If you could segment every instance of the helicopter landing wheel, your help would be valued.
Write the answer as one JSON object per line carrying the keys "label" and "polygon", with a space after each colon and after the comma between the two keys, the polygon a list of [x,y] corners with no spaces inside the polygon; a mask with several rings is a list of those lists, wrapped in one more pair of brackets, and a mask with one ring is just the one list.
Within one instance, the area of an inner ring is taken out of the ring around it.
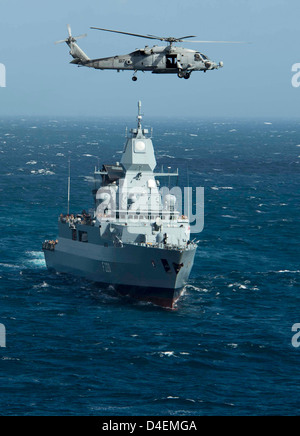
{"label": "helicopter landing wheel", "polygon": [[184,75],[184,79],[186,79],[186,80],[190,78],[190,74],[188,73]]}
{"label": "helicopter landing wheel", "polygon": [[132,79],[132,81],[136,82],[137,81],[137,77],[135,76],[133,76]]}

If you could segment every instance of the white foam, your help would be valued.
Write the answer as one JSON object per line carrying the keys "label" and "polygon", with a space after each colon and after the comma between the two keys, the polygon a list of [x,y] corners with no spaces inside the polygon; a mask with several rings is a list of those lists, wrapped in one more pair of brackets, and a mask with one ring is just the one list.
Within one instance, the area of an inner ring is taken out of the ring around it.
{"label": "white foam", "polygon": [[226,215],[222,215],[223,218],[237,219],[237,217],[236,216]]}
{"label": "white foam", "polygon": [[44,281],[44,282],[38,285],[34,285],[34,287],[32,288],[38,289],[42,288],[46,288],[50,286],[49,284]]}
{"label": "white foam", "polygon": [[44,268],[46,265],[43,252],[39,251],[27,251],[26,253],[27,257],[29,257],[28,263],[37,267]]}
{"label": "white foam", "polygon": [[213,190],[222,190],[220,189],[227,190],[232,190],[235,188],[231,187],[217,187],[215,186],[210,188]]}
{"label": "white foam", "polygon": [[19,265],[4,263],[0,263],[0,266],[4,268],[20,269],[20,266]]}
{"label": "white foam", "polygon": [[38,175],[54,175],[56,174],[52,171],[45,169],[40,169],[38,170],[33,170],[32,169],[31,174]]}
{"label": "white foam", "polygon": [[228,346],[235,349],[238,348],[238,344],[232,343],[231,344],[227,344]]}
{"label": "white foam", "polygon": [[165,356],[170,357],[175,355],[174,351],[168,351],[164,352],[161,352],[160,355],[164,355]]}
{"label": "white foam", "polygon": [[174,157],[176,156],[166,155],[168,154],[164,154],[160,156],[162,157],[166,157],[172,159],[176,158]]}

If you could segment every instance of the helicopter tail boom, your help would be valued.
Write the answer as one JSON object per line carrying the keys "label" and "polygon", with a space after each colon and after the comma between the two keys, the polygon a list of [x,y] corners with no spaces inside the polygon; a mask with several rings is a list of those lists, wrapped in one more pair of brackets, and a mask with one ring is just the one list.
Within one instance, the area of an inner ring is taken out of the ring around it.
{"label": "helicopter tail boom", "polygon": [[84,64],[88,61],[90,60],[90,59],[77,44],[77,39],[86,37],[87,35],[86,34],[75,37],[72,36],[71,29],[70,25],[67,25],[68,31],[68,38],[64,40],[58,41],[54,44],[66,43],[69,46],[70,50],[70,55],[75,59],[70,63],[77,64]]}
{"label": "helicopter tail boom", "polygon": [[90,60],[90,59],[83,51],[75,42],[70,42],[72,43],[68,44],[70,48],[70,55],[75,59],[70,63],[77,64],[83,64]]}

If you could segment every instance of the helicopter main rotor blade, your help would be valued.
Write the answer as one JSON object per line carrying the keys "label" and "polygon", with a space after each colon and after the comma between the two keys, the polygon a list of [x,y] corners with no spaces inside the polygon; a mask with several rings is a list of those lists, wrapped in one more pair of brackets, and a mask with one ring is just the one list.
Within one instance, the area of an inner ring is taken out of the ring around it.
{"label": "helicopter main rotor blade", "polygon": [[186,36],[178,38],[174,37],[160,37],[152,35],[147,35],[150,37],[152,37],[158,40],[172,42],[181,42],[181,40],[189,38],[193,38],[197,36]]}
{"label": "helicopter main rotor blade", "polygon": [[177,39],[181,40],[191,38],[197,37],[195,36],[185,36]]}
{"label": "helicopter main rotor blade", "polygon": [[162,38],[158,38],[150,36],[145,35],[137,34],[126,32],[119,31],[106,29],[94,27],[91,27],[91,29],[104,31],[109,32],[111,32],[121,34],[132,36],[144,38],[149,39],[160,39]]}
{"label": "helicopter main rotor blade", "polygon": [[249,42],[239,41],[187,41],[190,43],[208,43],[225,44],[250,44]]}
{"label": "helicopter main rotor blade", "polygon": [[171,38],[164,37],[160,37],[153,35],[147,35],[148,38],[155,39],[162,41],[166,41],[170,39]]}

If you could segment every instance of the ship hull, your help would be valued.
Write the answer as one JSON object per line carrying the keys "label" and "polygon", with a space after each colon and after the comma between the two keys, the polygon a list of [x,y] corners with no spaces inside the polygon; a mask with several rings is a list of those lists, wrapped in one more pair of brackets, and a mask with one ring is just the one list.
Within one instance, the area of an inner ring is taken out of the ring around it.
{"label": "ship hull", "polygon": [[118,285],[114,287],[118,293],[122,296],[131,298],[140,301],[146,302],[150,302],[160,307],[174,309],[177,302],[184,291],[184,287],[176,289],[170,288],[138,287],[140,286],[128,286]]}
{"label": "ship hull", "polygon": [[105,247],[90,243],[86,244],[62,238],[53,251],[44,250],[47,269],[82,277],[102,285],[112,285],[120,295],[127,296],[142,301],[148,301],[163,307],[173,308],[181,294],[188,280],[193,264],[196,250],[175,250],[136,246],[129,244],[122,247]]}

